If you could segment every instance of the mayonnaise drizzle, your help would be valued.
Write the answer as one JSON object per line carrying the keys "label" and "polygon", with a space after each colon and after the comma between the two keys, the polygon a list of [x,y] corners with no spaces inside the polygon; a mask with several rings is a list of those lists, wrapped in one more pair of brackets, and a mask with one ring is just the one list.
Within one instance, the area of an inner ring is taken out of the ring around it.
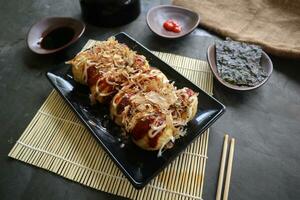
{"label": "mayonnaise drizzle", "polygon": [[[115,92],[120,95],[119,91],[123,97],[128,91],[132,92],[131,84],[134,88],[134,93],[130,98],[130,105],[125,106],[123,111],[120,115],[112,111],[112,115],[117,115],[122,123],[126,131],[129,132],[133,129],[137,121],[148,116],[155,117],[155,120],[150,125],[150,129],[147,134],[151,139],[161,133],[163,134],[166,127],[173,129],[173,135],[163,141],[157,156],[160,156],[169,142],[174,142],[178,135],[183,136],[185,133],[184,127],[193,116],[195,110],[190,106],[197,105],[198,100],[196,93],[189,97],[187,88],[177,89],[160,70],[150,67],[145,57],[129,49],[126,45],[118,43],[114,38],[109,38],[107,41],[99,42],[94,46],[84,52],[77,54],[75,58],[68,62],[78,69],[85,68],[81,71],[80,80],[86,84],[88,80],[88,67],[95,66],[101,76],[96,82],[94,93],[90,96],[91,102],[95,102],[98,97],[103,97],[111,95]],[[101,89],[99,85],[100,81],[105,81],[109,88],[114,87],[113,91],[108,91],[106,87]],[[117,108],[116,102],[112,102],[113,109]],[[161,124],[157,121],[163,119]]]}

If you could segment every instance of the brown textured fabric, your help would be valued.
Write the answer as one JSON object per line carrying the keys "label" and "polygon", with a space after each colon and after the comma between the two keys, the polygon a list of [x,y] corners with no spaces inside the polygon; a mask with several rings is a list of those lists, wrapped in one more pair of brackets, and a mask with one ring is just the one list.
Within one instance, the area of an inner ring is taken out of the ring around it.
{"label": "brown textured fabric", "polygon": [[300,0],[173,0],[173,4],[191,9],[199,13],[201,18],[200,25],[223,36],[227,36],[240,41],[245,41],[261,45],[266,52],[274,55],[293,58],[300,58]]}

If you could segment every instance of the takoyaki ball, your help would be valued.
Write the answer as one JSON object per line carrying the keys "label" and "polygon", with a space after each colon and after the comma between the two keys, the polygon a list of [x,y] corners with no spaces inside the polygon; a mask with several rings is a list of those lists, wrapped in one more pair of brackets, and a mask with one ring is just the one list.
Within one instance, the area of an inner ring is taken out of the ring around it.
{"label": "takoyaki ball", "polygon": [[168,83],[168,79],[167,78],[162,72],[155,68],[151,68],[150,70],[145,73],[138,74],[131,77],[131,81],[136,84],[140,87],[142,91],[159,91],[163,88],[166,87],[166,83]]}
{"label": "takoyaki ball", "polygon": [[141,148],[145,150],[149,150],[152,151],[157,150],[161,150],[164,148],[169,147],[171,146],[166,144],[169,144],[167,143],[174,142],[174,138],[173,134],[174,128],[172,123],[166,121],[166,119],[161,118],[159,122],[155,124],[155,118],[152,114],[151,116],[148,116],[140,118],[136,120],[135,124],[130,132],[131,137],[134,143]]}
{"label": "takoyaki ball", "polygon": [[96,103],[94,102],[97,101],[100,103],[107,103],[111,100],[113,96],[117,91],[113,85],[108,84],[104,78],[100,79],[99,78],[95,85],[90,86],[90,93],[91,91],[90,98],[92,103]]}
{"label": "takoyaki ball", "polygon": [[189,121],[193,119],[197,111],[198,102],[198,98],[196,97],[199,95],[192,90],[188,88],[183,88],[176,91],[177,99],[177,100],[170,108],[172,114],[173,120],[175,126],[180,125],[186,125]]}
{"label": "takoyaki ball", "polygon": [[111,102],[110,107],[110,113],[111,117],[115,122],[117,124],[121,126],[123,126],[122,121],[122,114],[126,107],[129,106],[130,106],[130,97],[139,92],[139,88],[135,85],[127,85],[129,86],[125,86],[120,90],[116,93]]}
{"label": "takoyaki ball", "polygon": [[107,82],[107,78],[105,77],[105,73],[108,73],[109,69],[106,68],[98,69],[95,67],[91,67],[87,69],[88,78],[87,83],[90,89],[91,95],[90,93],[90,98],[92,103],[96,103],[97,100],[100,103],[104,103],[110,100],[112,95],[116,92],[114,85],[111,84]]}
{"label": "takoyaki ball", "polygon": [[66,62],[66,64],[70,64],[72,65],[72,69],[73,77],[75,81],[85,85],[87,84],[87,72],[88,64],[87,66],[88,53],[86,52],[82,52],[78,54],[76,54],[78,55],[71,60]]}
{"label": "takoyaki ball", "polygon": [[146,71],[150,69],[150,66],[148,62],[144,56],[136,54],[134,58],[134,63],[133,61],[132,68],[135,70],[142,71]]}

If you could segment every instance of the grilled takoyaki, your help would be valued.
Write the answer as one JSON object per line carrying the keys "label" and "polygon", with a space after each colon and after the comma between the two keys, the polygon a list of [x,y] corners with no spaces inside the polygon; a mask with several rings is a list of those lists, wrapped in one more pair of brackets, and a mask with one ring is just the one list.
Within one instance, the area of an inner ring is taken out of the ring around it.
{"label": "grilled takoyaki", "polygon": [[72,69],[74,80],[89,87],[91,92],[90,97],[92,102],[106,103],[110,102],[110,115],[113,120],[126,131],[136,145],[146,150],[162,150],[173,146],[174,142],[181,134],[182,128],[196,115],[198,103],[197,93],[188,88],[177,89],[160,70],[149,66],[149,64],[145,57],[129,49],[126,45],[118,43],[113,37],[106,41],[96,43],[96,45],[87,50],[77,54],[75,58],[67,62],[72,65]]}

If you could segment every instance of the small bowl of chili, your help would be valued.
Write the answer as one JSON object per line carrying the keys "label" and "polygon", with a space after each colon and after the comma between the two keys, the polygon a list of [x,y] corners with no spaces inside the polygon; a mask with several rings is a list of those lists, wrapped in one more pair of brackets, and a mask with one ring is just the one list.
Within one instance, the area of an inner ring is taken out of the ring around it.
{"label": "small bowl of chili", "polygon": [[171,39],[178,38],[182,37],[192,32],[198,25],[200,21],[200,17],[197,13],[185,8],[177,6],[167,5],[161,5],[152,8],[148,11],[146,21],[147,19],[147,24],[151,31],[158,35],[162,37]]}

